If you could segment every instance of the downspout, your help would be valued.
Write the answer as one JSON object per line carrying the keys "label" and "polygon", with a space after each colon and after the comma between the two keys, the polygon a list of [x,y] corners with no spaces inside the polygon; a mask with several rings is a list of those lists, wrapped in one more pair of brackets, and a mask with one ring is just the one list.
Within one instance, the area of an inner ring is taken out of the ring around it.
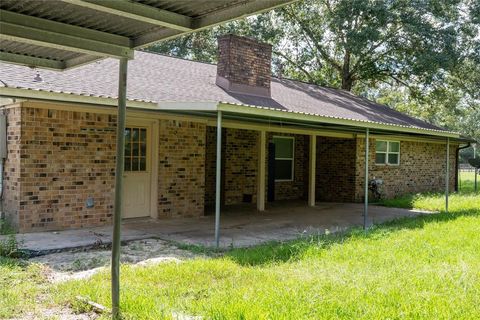
{"label": "downspout", "polygon": [[0,219],[5,218],[3,202],[4,202],[4,163],[7,156],[7,122],[6,115],[3,109],[0,115]]}
{"label": "downspout", "polygon": [[3,202],[4,200],[3,196],[4,192],[3,176],[4,160],[2,157],[0,160],[0,219],[4,219],[5,218]]}
{"label": "downspout", "polygon": [[[3,144],[0,147],[1,152],[0,157],[0,219],[5,218],[3,202],[4,198],[4,173],[3,175],[4,169],[4,162],[7,156],[7,148],[6,144],[7,138],[7,124],[5,111],[6,110],[2,109],[1,114],[0,135],[0,144]],[[8,87],[7,83],[0,79],[0,81],[3,87]],[[12,100],[15,102],[15,99]]]}
{"label": "downspout", "polygon": [[455,187],[454,185],[455,192],[458,192],[459,190],[459,154],[460,150],[468,148],[472,145],[471,144],[470,142],[465,146],[461,147],[457,147],[456,152],[456,156],[455,175]]}

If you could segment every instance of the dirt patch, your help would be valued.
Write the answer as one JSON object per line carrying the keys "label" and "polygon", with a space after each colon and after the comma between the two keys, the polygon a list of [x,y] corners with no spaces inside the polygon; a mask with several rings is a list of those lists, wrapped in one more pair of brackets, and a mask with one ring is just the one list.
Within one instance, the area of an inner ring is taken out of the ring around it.
{"label": "dirt patch", "polygon": [[28,313],[19,318],[15,318],[11,320],[32,320],[47,319],[76,320],[93,320],[98,318],[99,316],[98,314],[91,312],[78,314],[74,313],[71,309],[65,308],[51,308],[42,310],[40,313]]}
{"label": "dirt patch", "polygon": [[[77,250],[54,253],[29,259],[33,263],[40,263],[48,268],[47,274],[50,281],[55,282],[60,282],[75,279],[80,279],[87,278],[110,265],[111,253],[110,249],[97,249],[81,250]],[[144,265],[149,264],[155,264],[165,262],[180,262],[183,260],[206,256],[197,254],[187,250],[180,249],[176,246],[166,241],[157,239],[134,240],[121,247],[121,263]]]}
{"label": "dirt patch", "polygon": [[[69,251],[54,253],[36,257],[29,259],[29,263],[38,263],[45,266],[45,273],[50,282],[60,282],[75,279],[80,279],[89,277],[110,265],[111,253],[110,249],[101,248],[103,249],[90,249],[86,250],[78,249]],[[126,264],[145,265],[155,264],[169,262],[174,262],[179,263],[185,260],[206,256],[182,249],[167,241],[156,239],[146,239],[129,242],[121,247],[121,262]],[[29,312],[14,320],[50,319],[83,320],[88,320],[97,319],[99,315],[93,312],[77,314],[68,307],[53,307]],[[175,319],[197,319],[181,315]]]}

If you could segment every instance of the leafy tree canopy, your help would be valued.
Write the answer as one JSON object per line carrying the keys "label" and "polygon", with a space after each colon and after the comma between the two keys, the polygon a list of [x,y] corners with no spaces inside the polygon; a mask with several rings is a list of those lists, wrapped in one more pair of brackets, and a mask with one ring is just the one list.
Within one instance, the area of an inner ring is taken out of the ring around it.
{"label": "leafy tree canopy", "polygon": [[152,46],[148,50],[206,62],[215,62],[217,53],[216,39],[220,34],[231,33],[254,37],[273,45],[274,59],[274,72],[281,70],[283,76],[308,82],[340,88],[351,91],[429,121],[480,139],[480,1],[476,0],[316,0],[301,2],[264,14],[237,21]]}

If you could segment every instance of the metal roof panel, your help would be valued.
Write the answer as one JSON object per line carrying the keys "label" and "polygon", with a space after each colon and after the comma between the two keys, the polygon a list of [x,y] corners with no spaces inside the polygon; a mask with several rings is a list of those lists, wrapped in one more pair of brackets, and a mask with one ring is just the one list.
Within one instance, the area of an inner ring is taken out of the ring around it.
{"label": "metal roof panel", "polygon": [[[131,50],[143,47],[157,41],[173,38],[189,32],[194,32],[220,23],[248,15],[257,13],[295,1],[289,0],[228,0],[222,1],[200,0],[196,1],[186,0],[118,0],[114,1],[84,0],[51,0],[47,1],[29,0],[1,0],[0,5],[0,58],[7,62],[53,69],[65,69],[104,57],[130,57]],[[78,39],[78,46],[73,46],[69,39]],[[62,39],[57,41],[49,42],[56,39]]]}

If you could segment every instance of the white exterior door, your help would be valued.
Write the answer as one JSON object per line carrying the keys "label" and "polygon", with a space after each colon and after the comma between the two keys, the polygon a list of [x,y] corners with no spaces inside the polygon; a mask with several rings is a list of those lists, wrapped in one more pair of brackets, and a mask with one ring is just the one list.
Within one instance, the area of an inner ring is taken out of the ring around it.
{"label": "white exterior door", "polygon": [[152,175],[151,154],[151,137],[152,131],[149,125],[135,125],[127,123],[125,134],[125,152],[123,202],[124,208],[124,218],[131,218],[146,217],[150,216],[151,210],[151,179]]}

